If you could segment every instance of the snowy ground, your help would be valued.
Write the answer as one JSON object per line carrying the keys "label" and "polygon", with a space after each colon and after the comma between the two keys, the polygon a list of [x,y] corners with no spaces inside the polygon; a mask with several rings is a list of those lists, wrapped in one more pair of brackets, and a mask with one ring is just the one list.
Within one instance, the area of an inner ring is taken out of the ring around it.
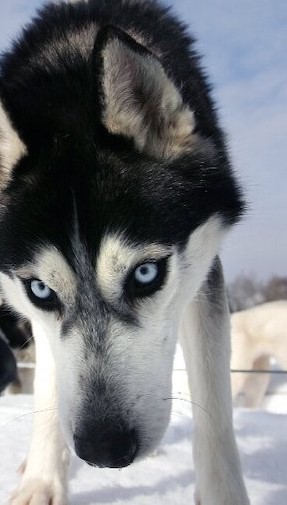
{"label": "snowy ground", "polygon": [[[93,469],[84,464],[78,459],[74,458],[71,466],[70,505],[167,505],[189,505],[193,504],[194,480],[194,468],[191,453],[192,418],[188,401],[175,400],[171,424],[157,453],[144,461],[122,470]],[[236,409],[234,416],[236,435],[242,459],[245,477],[252,505],[287,505],[287,400],[284,387],[281,383],[281,394],[273,395],[267,406],[268,410],[255,411]],[[32,397],[28,395],[21,396],[8,396],[0,398],[0,505],[5,504],[11,491],[17,483],[16,469],[25,457],[31,425]],[[174,373],[174,392],[185,390],[184,378],[178,370]],[[185,391],[180,398],[186,398]]]}

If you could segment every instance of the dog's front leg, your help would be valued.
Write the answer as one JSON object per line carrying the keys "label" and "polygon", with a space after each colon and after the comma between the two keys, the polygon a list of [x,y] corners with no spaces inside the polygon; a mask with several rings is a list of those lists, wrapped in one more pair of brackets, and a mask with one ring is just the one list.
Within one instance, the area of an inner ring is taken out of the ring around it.
{"label": "dog's front leg", "polygon": [[45,334],[35,323],[33,329],[36,346],[36,365],[34,389],[35,399],[35,410],[33,424],[33,433],[27,460],[24,466],[22,481],[11,498],[10,505],[67,505],[66,488],[68,461],[68,451],[60,429],[56,404],[55,366],[49,343]]}
{"label": "dog's front leg", "polygon": [[249,501],[246,492],[241,472],[241,468],[232,425],[232,411],[230,377],[230,340],[229,313],[225,293],[224,282],[220,262],[217,257],[207,279],[203,285],[195,300],[185,310],[180,332],[180,336],[186,363],[193,406],[195,428],[193,446],[196,476],[196,503],[202,505],[247,505]]}

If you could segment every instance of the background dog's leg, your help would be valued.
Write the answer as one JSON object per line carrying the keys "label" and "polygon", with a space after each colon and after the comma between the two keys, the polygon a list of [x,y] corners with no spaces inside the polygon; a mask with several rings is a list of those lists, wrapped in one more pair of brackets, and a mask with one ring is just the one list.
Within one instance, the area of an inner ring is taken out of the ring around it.
{"label": "background dog's leg", "polygon": [[[231,360],[230,367],[234,370],[251,370],[253,367],[253,360],[254,358],[252,350],[246,341],[245,336],[239,331],[236,335],[233,335],[232,345]],[[233,401],[234,401],[236,405],[244,406],[244,399],[241,403],[242,398],[239,398],[239,394],[246,391],[246,385],[247,377],[246,373],[237,372],[231,374],[231,385]]]}
{"label": "background dog's leg", "polygon": [[35,398],[35,409],[32,439],[21,483],[11,498],[11,505],[66,505],[66,485],[68,462],[68,450],[64,441],[59,425],[56,401],[55,366],[49,343],[45,334],[39,326],[33,324],[33,333],[35,337],[36,349]]}
{"label": "background dog's leg", "polygon": [[197,299],[188,306],[185,312],[180,331],[180,336],[187,368],[191,394],[191,398],[194,403],[193,411],[195,427],[193,449],[196,469],[197,491],[197,501],[202,505],[245,505],[249,503],[241,473],[241,468],[233,431],[230,377],[230,341],[229,314],[220,260],[216,259],[207,280],[198,293]]}
{"label": "background dog's leg", "polygon": [[[250,408],[259,408],[263,406],[264,399],[270,380],[270,374],[266,373],[258,374],[253,374],[233,373],[231,376],[231,381],[234,404],[238,406]],[[263,355],[252,361],[252,355],[250,351],[250,358],[247,358],[244,362],[240,360],[240,355],[230,362],[233,370],[237,369],[258,370],[266,371],[270,370],[270,360],[269,356]],[[245,352],[250,350],[245,347]]]}

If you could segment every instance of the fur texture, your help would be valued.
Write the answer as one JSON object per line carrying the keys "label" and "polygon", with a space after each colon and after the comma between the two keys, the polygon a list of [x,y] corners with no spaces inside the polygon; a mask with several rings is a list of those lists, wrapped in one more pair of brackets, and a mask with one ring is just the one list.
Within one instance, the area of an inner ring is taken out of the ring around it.
{"label": "fur texture", "polygon": [[[124,0],[91,0],[87,2],[51,4],[44,8],[2,60],[0,90],[4,118],[1,128],[7,132],[0,141],[2,162],[0,242],[0,281],[6,303],[31,321],[35,339],[37,364],[35,384],[36,409],[46,411],[35,417],[33,437],[22,481],[12,500],[12,505],[63,505],[66,501],[67,446],[92,465],[122,467],[150,452],[159,442],[169,421],[172,367],[178,329],[183,316],[181,335],[193,392],[206,415],[196,416],[195,454],[198,481],[197,498],[202,505],[244,505],[248,503],[233,434],[229,377],[228,319],[220,261],[216,259],[224,234],[239,219],[244,206],[240,190],[232,173],[224,140],[194,45],[185,28],[167,9],[152,1],[140,2]],[[5,158],[7,134],[11,139],[18,156]]]}

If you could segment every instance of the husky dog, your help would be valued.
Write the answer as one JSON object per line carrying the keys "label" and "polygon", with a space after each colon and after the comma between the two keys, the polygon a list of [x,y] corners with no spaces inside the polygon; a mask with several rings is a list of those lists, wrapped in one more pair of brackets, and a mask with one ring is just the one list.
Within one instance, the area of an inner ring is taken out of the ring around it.
{"label": "husky dog", "polygon": [[[279,300],[265,303],[255,307],[232,314],[231,318],[232,354],[231,365],[232,369],[247,369],[270,370],[270,358],[273,357],[283,368],[287,368],[287,347],[286,343],[287,329],[287,300]],[[259,374],[258,376],[235,373],[232,376],[232,394],[235,401],[240,393],[244,393],[244,406],[249,407],[260,407],[270,380],[270,374]]]}
{"label": "husky dog", "polygon": [[224,235],[239,218],[244,206],[240,190],[233,176],[221,131],[203,72],[187,31],[165,8],[150,0],[91,0],[86,2],[51,4],[44,8],[2,60],[0,127],[0,189],[1,193],[0,250],[1,287],[7,304],[31,321],[36,345],[35,409],[42,412],[35,417],[31,444],[22,480],[11,501],[12,505],[66,505],[67,447],[89,464],[100,467],[124,467],[153,450],[162,438],[170,418],[172,368],[178,330],[183,347],[189,376],[195,420],[194,454],[197,484],[196,501],[202,505],[248,505],[233,431],[229,366],[230,355],[228,310],[218,252]]}

